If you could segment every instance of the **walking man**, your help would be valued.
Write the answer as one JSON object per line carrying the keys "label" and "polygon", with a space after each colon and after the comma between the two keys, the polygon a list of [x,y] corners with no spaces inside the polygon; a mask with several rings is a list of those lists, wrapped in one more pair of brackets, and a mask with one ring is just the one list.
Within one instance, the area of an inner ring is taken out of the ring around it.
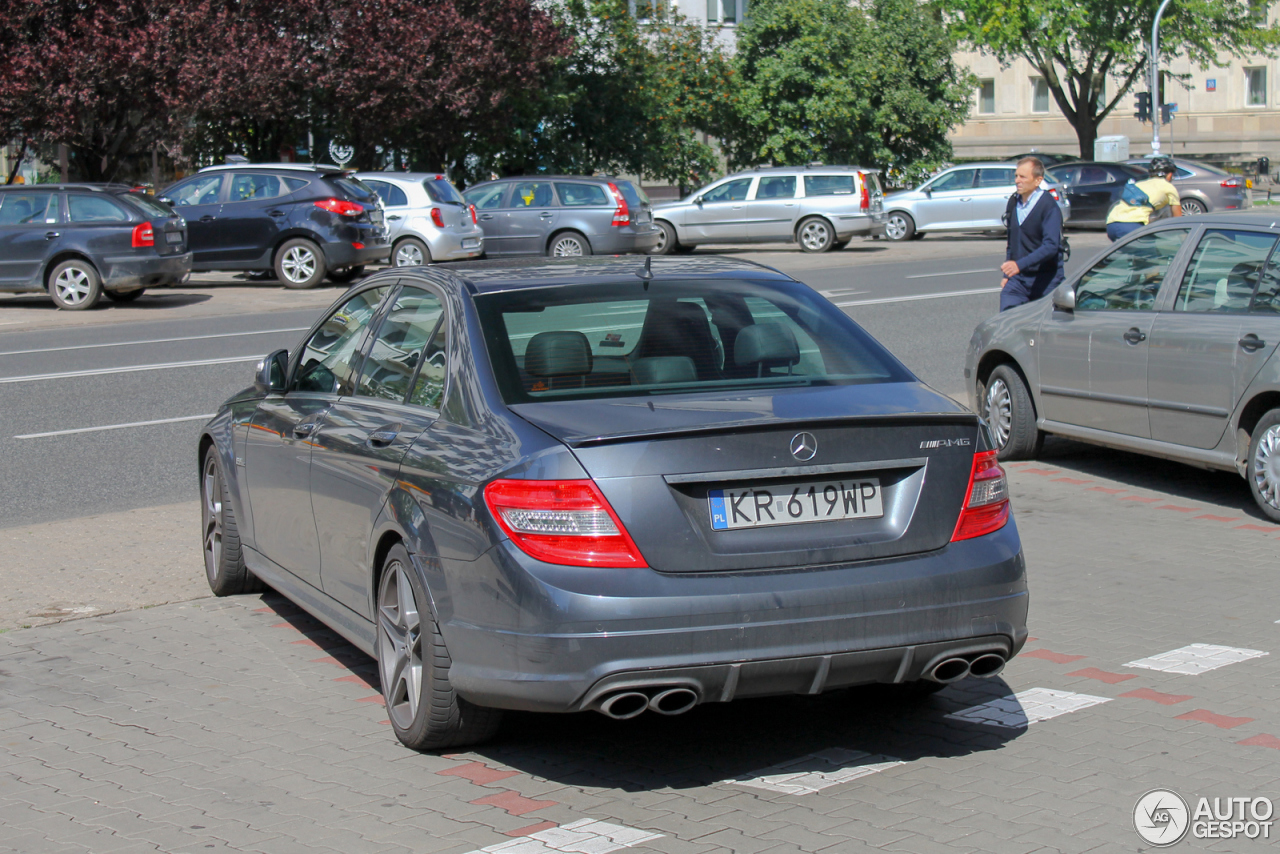
{"label": "walking man", "polygon": [[1015,173],[1016,192],[1010,199],[1006,210],[1007,234],[1006,260],[1000,269],[1003,276],[1000,306],[1001,312],[1042,297],[1056,286],[1064,277],[1060,256],[1063,222],[1057,202],[1042,186],[1044,165],[1037,157],[1025,157],[1018,161]]}
{"label": "walking man", "polygon": [[[1166,157],[1154,157],[1149,164],[1150,177],[1131,186],[1126,185],[1121,198],[1113,206],[1107,217],[1107,234],[1112,242],[1149,223],[1153,214],[1167,206],[1175,217],[1183,216],[1179,193],[1172,182],[1176,167],[1172,160]],[[1132,192],[1132,201],[1124,195]]]}

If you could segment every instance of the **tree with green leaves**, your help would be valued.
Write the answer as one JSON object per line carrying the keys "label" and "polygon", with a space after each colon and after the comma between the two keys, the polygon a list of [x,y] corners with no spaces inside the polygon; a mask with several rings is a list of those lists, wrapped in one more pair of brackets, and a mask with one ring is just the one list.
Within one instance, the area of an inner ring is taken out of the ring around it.
{"label": "tree with green leaves", "polygon": [[911,170],[939,165],[952,155],[946,132],[966,117],[974,79],[952,61],[955,44],[933,9],[914,0],[871,0],[857,5],[841,0],[754,0],[748,20],[740,27],[736,58],[737,92],[724,123],[726,152],[732,166],[763,164],[794,165],[816,160]]}
{"label": "tree with green leaves", "polygon": [[[1144,78],[1148,70],[1148,47],[1152,23],[1161,0],[951,0],[946,7],[955,33],[964,43],[993,54],[1005,65],[1022,56],[1042,75],[1057,104],[1076,132],[1082,158],[1092,159],[1099,125]],[[1267,24],[1267,3],[1256,0],[1173,0],[1160,20],[1160,47],[1162,56],[1180,54],[1203,66],[1218,63],[1220,55],[1275,54],[1280,44],[1280,23]]]}

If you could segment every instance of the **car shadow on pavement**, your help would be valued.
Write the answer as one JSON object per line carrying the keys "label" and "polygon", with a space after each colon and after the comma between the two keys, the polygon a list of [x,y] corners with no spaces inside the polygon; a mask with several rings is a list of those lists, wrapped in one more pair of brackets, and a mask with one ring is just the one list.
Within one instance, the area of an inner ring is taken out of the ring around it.
{"label": "car shadow on pavement", "polygon": [[[168,292],[161,290],[149,291],[130,303],[115,303],[105,297],[93,308],[89,312],[96,313],[106,310],[122,312],[144,311],[179,308],[205,302],[212,299],[212,295],[203,293],[175,292]],[[52,312],[61,311],[46,293],[29,293],[0,298],[0,311],[7,309],[31,309]]]}

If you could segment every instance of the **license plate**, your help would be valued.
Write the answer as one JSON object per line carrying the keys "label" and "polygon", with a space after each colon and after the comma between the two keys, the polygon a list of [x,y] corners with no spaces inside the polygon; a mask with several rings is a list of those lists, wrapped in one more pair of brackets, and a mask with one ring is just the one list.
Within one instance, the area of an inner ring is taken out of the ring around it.
{"label": "license plate", "polygon": [[462,242],[462,246],[464,249],[469,248],[475,248],[479,246],[479,240],[476,238],[465,238]]}
{"label": "license plate", "polygon": [[382,225],[384,222],[384,212],[379,209],[375,208],[371,210],[370,215],[371,222],[377,225]]}
{"label": "license plate", "polygon": [[761,486],[710,490],[709,506],[713,530],[725,530],[861,518],[875,518],[884,516],[881,487],[877,478],[853,478],[849,479],[765,487]]}
{"label": "license plate", "polygon": [[180,244],[183,240],[183,235],[181,231],[166,232],[166,241],[170,244]]}

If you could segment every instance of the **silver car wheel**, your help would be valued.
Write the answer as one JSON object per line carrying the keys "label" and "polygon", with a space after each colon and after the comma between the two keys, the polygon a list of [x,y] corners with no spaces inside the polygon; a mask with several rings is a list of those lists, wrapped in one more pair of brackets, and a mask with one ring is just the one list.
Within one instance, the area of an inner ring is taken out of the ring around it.
{"label": "silver car wheel", "polygon": [[823,221],[814,219],[805,224],[801,230],[800,237],[802,245],[809,251],[818,251],[829,245],[831,241],[831,235],[829,227]]}
{"label": "silver car wheel", "polygon": [[314,252],[304,246],[292,246],[284,256],[281,262],[282,269],[286,277],[293,283],[300,284],[309,281],[315,274],[317,266],[317,260]]}
{"label": "silver car wheel", "polygon": [[393,262],[393,266],[399,267],[408,266],[420,266],[424,263],[422,253],[418,247],[411,243],[406,243],[397,248]]}
{"label": "silver car wheel", "polygon": [[1002,379],[997,378],[992,381],[987,390],[985,400],[985,416],[998,449],[1002,449],[1008,443],[1012,428],[1012,401],[1009,389]]}
{"label": "silver car wheel", "polygon": [[885,227],[886,235],[890,240],[903,240],[907,235],[907,226],[904,218],[900,214],[894,213],[887,218]]}
{"label": "silver car wheel", "polygon": [[554,244],[552,253],[553,257],[579,257],[585,254],[583,245],[580,239],[571,235],[559,237]]}
{"label": "silver car wheel", "polygon": [[53,283],[60,297],[68,306],[78,306],[88,299],[92,288],[89,276],[85,271],[75,267],[68,267],[59,274]]}
{"label": "silver car wheel", "polygon": [[213,455],[209,454],[206,460],[202,481],[204,529],[203,550],[207,576],[211,584],[216,584],[222,560],[223,530],[223,508],[220,475]]}
{"label": "silver car wheel", "polygon": [[1280,425],[1273,425],[1266,430],[1258,440],[1251,465],[1251,475],[1258,493],[1267,504],[1280,511]]}
{"label": "silver car wheel", "polygon": [[378,623],[378,659],[381,680],[389,714],[401,731],[412,727],[416,719],[422,691],[423,666],[422,657],[421,619],[413,588],[403,565],[397,561],[389,568],[379,592]]}
{"label": "silver car wheel", "polygon": [[659,227],[658,231],[659,231],[657,243],[653,249],[653,253],[661,255],[666,253],[668,241],[667,232],[665,228]]}

